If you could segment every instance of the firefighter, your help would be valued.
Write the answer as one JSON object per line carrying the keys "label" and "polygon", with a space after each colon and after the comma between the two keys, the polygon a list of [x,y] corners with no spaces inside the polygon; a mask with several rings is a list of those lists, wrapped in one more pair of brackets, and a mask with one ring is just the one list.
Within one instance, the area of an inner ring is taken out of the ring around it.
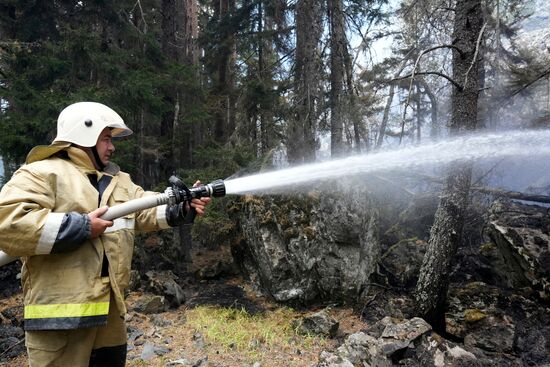
{"label": "firefighter", "polygon": [[[145,191],[135,183],[110,160],[115,149],[111,138],[129,136],[132,132],[116,112],[103,104],[92,102],[78,102],[67,107],[58,115],[57,134],[51,145],[34,147],[28,154],[26,162],[3,187],[0,193],[0,249],[13,256],[21,257],[26,344],[30,366],[124,366],[126,358],[126,336],[124,293],[129,281],[135,231],[153,231],[180,225],[189,209],[188,205],[159,206],[110,221],[99,218],[109,207],[154,193]],[[199,215],[203,214],[210,198],[193,199],[191,204]]]}

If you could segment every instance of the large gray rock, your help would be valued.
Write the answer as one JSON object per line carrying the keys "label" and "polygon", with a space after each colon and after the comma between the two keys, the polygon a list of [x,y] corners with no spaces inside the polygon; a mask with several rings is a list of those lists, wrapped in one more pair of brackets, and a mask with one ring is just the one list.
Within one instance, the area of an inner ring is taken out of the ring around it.
{"label": "large gray rock", "polygon": [[146,291],[149,291],[157,295],[164,296],[172,308],[173,307],[178,307],[185,302],[185,296],[183,291],[177,282],[178,277],[174,275],[171,271],[148,271],[145,275],[146,281]]}
{"label": "large gray rock", "polygon": [[391,284],[401,288],[409,288],[415,286],[419,276],[420,270],[424,255],[427,249],[427,242],[413,238],[411,239],[403,240],[390,247],[384,254],[381,259],[381,265],[385,271],[390,283]]}
{"label": "large gray rock", "polygon": [[147,314],[152,314],[165,312],[169,307],[165,297],[156,295],[145,294],[137,300],[134,305],[133,309],[137,312]]}
{"label": "large gray rock", "polygon": [[369,276],[375,271],[380,255],[377,228],[377,216],[376,204],[372,203],[360,181],[343,185],[336,184],[326,191],[311,191],[305,195],[294,195],[246,196],[236,203],[234,213],[238,221],[242,240],[233,249],[236,259],[251,279],[259,284],[261,288],[278,301],[347,300],[357,299],[367,287]]}
{"label": "large gray rock", "polygon": [[[343,343],[335,351],[324,351],[320,353],[318,367],[385,367],[400,366],[415,367],[422,366],[445,367],[490,367],[494,366],[519,367],[523,365],[520,360],[511,354],[495,353],[488,353],[472,345],[455,343],[444,338],[432,331],[430,326],[423,319],[417,318],[398,320],[386,317],[365,331],[353,334],[347,337]],[[543,366],[547,364],[526,364],[536,366]],[[545,361],[538,356],[537,362]],[[490,338],[490,334],[486,334],[486,339]]]}
{"label": "large gray rock", "polygon": [[508,275],[509,285],[516,288],[528,285],[535,289],[543,299],[548,299],[550,295],[550,221],[549,208],[506,201],[497,201],[492,205],[491,210],[490,222],[488,226],[488,234],[498,247],[510,268]]}
{"label": "large gray rock", "polygon": [[550,366],[550,355],[549,351],[550,341],[550,312],[547,310],[533,313],[519,323],[516,329],[515,350],[520,353],[522,365],[527,366]]}
{"label": "large gray rock", "polygon": [[550,355],[547,347],[550,343],[550,310],[542,304],[529,292],[522,294],[513,290],[505,290],[480,282],[474,282],[461,286],[452,286],[449,290],[448,305],[446,314],[447,332],[464,339],[464,348],[474,352],[480,360],[489,359],[493,361],[509,362],[509,365],[540,366],[550,366]]}
{"label": "large gray rock", "polygon": [[298,333],[306,335],[312,334],[317,335],[321,335],[329,337],[333,337],[337,334],[339,326],[339,322],[330,317],[326,311],[322,310],[314,314],[303,317],[299,319],[293,321],[293,327]]}
{"label": "large gray rock", "polygon": [[[370,333],[361,332],[350,335],[336,351],[331,353],[326,351],[320,355],[318,367],[356,366],[389,367],[394,366],[393,362],[399,359],[404,353],[408,349],[414,346],[413,342],[425,334],[431,332],[431,327],[423,319],[415,318],[408,320],[397,321],[387,317],[380,321],[379,323],[383,330],[380,336],[369,334]],[[379,329],[378,326],[373,329]]]}

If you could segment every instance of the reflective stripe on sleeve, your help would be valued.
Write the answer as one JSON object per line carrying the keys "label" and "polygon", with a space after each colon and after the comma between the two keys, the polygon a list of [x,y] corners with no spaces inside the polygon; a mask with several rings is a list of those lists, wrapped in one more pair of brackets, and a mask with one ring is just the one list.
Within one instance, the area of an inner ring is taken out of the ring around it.
{"label": "reflective stripe on sleeve", "polygon": [[46,219],[36,250],[36,254],[41,255],[50,254],[53,246],[57,237],[63,219],[66,213],[49,213]]}
{"label": "reflective stripe on sleeve", "polygon": [[114,222],[113,226],[107,228],[104,233],[108,233],[113,232],[124,229],[129,229],[133,230],[135,227],[135,219],[133,218],[118,218],[112,221]]}
{"label": "reflective stripe on sleeve", "polygon": [[171,228],[167,221],[166,214],[167,209],[167,205],[166,204],[157,207],[157,221],[160,228],[163,229]]}
{"label": "reflective stripe on sleeve", "polygon": [[101,302],[99,303],[77,304],[60,304],[38,305],[27,305],[24,309],[24,318],[27,319],[48,318],[71,317],[79,317],[94,316],[107,315],[109,310],[109,302]]}

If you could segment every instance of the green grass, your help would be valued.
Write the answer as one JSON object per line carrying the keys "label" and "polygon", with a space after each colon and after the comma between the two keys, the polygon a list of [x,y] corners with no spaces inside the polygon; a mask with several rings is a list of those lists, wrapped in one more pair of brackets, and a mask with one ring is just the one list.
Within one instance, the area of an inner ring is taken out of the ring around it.
{"label": "green grass", "polygon": [[263,314],[251,315],[243,309],[224,308],[209,306],[201,306],[187,311],[187,323],[203,335],[205,342],[217,344],[226,351],[235,350],[247,355],[250,359],[261,358],[263,354],[271,350],[284,350],[289,348],[298,349],[308,349],[315,344],[323,342],[323,338],[316,336],[298,336],[292,326],[292,321],[299,315],[290,308],[277,309]]}

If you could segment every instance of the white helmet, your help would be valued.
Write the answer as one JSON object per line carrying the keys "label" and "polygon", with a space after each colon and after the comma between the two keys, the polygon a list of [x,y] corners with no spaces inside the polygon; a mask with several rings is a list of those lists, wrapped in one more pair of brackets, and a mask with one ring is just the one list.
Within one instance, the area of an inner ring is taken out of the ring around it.
{"label": "white helmet", "polygon": [[132,130],[127,127],[121,117],[112,109],[102,104],[94,102],[80,102],[69,105],[60,114],[57,121],[57,135],[52,143],[63,142],[67,142],[76,144],[85,147],[91,147],[96,145],[97,140],[103,129],[107,127],[112,128],[112,137],[122,137],[132,134]]}

